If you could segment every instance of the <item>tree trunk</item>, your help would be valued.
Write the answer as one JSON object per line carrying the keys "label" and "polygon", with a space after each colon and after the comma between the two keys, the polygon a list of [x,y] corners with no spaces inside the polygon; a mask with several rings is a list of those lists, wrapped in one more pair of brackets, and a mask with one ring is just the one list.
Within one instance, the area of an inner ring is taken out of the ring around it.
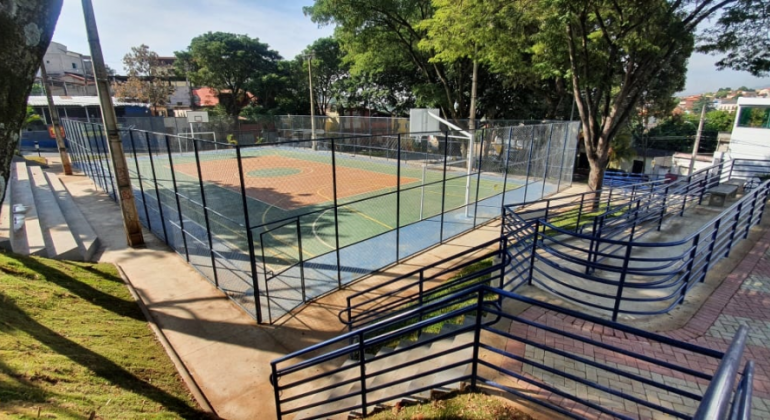
{"label": "tree trunk", "polygon": [[0,105],[0,169],[0,176],[3,180],[0,191],[0,204],[5,198],[5,187],[9,181],[11,162],[20,138],[19,134],[26,115],[26,102],[45,53],[50,43],[62,5],[62,0],[0,0]]}

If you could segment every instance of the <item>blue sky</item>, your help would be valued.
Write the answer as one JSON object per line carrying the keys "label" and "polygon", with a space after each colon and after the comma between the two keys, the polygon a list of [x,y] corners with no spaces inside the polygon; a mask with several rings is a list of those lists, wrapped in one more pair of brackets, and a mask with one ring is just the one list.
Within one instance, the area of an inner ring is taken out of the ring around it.
{"label": "blue sky", "polygon": [[[223,31],[249,35],[267,43],[285,58],[293,58],[317,38],[332,35],[332,27],[319,27],[302,13],[302,7],[313,4],[312,0],[93,0],[105,60],[110,67],[122,72],[122,57],[134,46],[146,44],[161,55],[172,55],[174,51],[185,49],[193,37],[209,31]],[[714,65],[718,58],[695,53],[690,61],[684,94],[693,94],[728,86],[734,88],[744,85],[752,88],[770,86],[770,78],[755,78],[747,73],[731,71],[717,71]],[[81,4],[79,0],[64,0],[64,5],[53,40],[63,44],[73,51],[89,54],[82,15]]]}

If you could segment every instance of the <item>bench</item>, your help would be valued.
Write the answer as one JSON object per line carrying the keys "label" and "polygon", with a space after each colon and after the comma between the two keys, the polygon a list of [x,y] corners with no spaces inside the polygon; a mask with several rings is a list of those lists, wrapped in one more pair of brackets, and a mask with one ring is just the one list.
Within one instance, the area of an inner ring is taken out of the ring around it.
{"label": "bench", "polygon": [[708,193],[710,194],[709,203],[710,206],[716,206],[723,207],[727,198],[735,198],[739,186],[732,184],[721,184],[709,190]]}

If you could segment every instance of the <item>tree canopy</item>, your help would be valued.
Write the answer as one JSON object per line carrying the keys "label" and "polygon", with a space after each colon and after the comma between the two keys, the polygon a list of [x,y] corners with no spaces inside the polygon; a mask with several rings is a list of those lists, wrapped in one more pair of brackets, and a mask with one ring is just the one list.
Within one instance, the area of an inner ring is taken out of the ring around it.
{"label": "tree canopy", "polygon": [[173,67],[161,63],[157,53],[151,51],[147,45],[142,44],[138,47],[132,47],[131,52],[125,55],[123,62],[129,78],[124,82],[113,83],[113,89],[117,98],[149,103],[154,111],[168,103],[170,95],[174,92],[174,87],[168,82],[173,73]]}
{"label": "tree canopy", "polygon": [[192,39],[186,51],[176,52],[177,60],[177,70],[188,75],[192,83],[198,86],[209,86],[219,93],[221,102],[230,116],[237,116],[249,100],[247,89],[250,86],[258,85],[261,78],[277,71],[277,62],[282,58],[279,54],[257,38],[251,38],[247,36],[221,32],[209,32]]}

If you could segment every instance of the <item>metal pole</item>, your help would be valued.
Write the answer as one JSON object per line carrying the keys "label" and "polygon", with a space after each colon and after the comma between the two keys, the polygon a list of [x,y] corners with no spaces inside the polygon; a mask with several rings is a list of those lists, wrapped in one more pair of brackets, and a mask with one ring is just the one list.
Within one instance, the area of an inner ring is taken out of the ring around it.
{"label": "metal pole", "polygon": [[545,194],[545,189],[547,181],[548,169],[550,158],[550,152],[552,139],[554,128],[554,124],[551,124],[551,129],[549,133],[545,159],[544,165],[544,169],[543,182],[540,198],[543,198]]}
{"label": "metal pole", "polygon": [[422,166],[422,183],[421,190],[420,211],[420,215],[419,220],[423,220],[424,201],[425,197],[425,186],[427,170],[427,164],[424,163]]}
{"label": "metal pole", "polygon": [[400,210],[401,180],[401,134],[398,134],[397,139],[397,176],[396,205],[396,263],[400,262],[400,254],[399,250],[400,244]]}
{"label": "metal pole", "polygon": [[508,169],[509,165],[510,157],[510,147],[513,127],[509,127],[509,133],[506,145],[504,145],[505,155],[505,160],[503,172],[503,184],[502,193],[501,206],[504,207],[505,205],[505,197],[507,186]]}
{"label": "metal pole", "polygon": [[151,169],[153,182],[159,213],[161,224],[163,231],[164,237],[164,241],[169,245],[169,239],[166,227],[164,215],[163,210],[163,205],[160,197],[159,186],[156,174],[154,163],[152,156],[150,140],[148,132],[145,132],[145,137],[147,148]]}
{"label": "metal pole", "polygon": [[135,147],[134,140],[133,131],[129,129],[129,135],[131,147],[133,158],[137,172],[137,180],[139,185],[142,202],[147,222],[147,226],[150,231],[152,228],[143,187],[142,178]]}
{"label": "metal pole", "polygon": [[466,218],[470,217],[469,211],[470,189],[470,177],[472,172],[473,160],[473,151],[474,143],[475,131],[471,130],[471,135],[468,140],[467,167],[466,181],[465,192],[465,216]]}
{"label": "metal pole", "polygon": [[[235,146],[237,160],[241,194],[244,217],[244,221],[247,235],[252,281],[252,286],[254,290],[255,308],[258,323],[262,323],[261,305],[260,301],[256,263],[256,259],[253,238],[253,233],[250,225],[249,214],[243,171],[241,151],[241,146]],[[267,287],[267,278],[265,275],[266,293],[268,292]],[[268,314],[270,317],[270,312],[268,308]],[[269,304],[269,296],[268,298],[268,306]],[[264,256],[263,263],[264,265]]]}
{"label": "metal pole", "polygon": [[312,59],[314,58],[314,54],[311,50],[311,53],[307,55],[308,61],[309,84],[310,100],[310,107],[311,129],[312,150],[317,150],[316,136],[315,123],[314,117],[315,117],[313,88],[312,83]]}
{"label": "metal pole", "polygon": [[444,217],[445,219],[445,207],[446,185],[447,161],[448,155],[449,141],[449,137],[448,133],[445,133],[445,146],[443,171],[442,188],[441,205],[440,228],[440,243],[443,243]]}
{"label": "metal pole", "polygon": [[201,202],[203,209],[205,225],[206,230],[211,262],[215,285],[217,288],[219,287],[218,278],[214,253],[210,222],[208,211],[204,186],[197,142],[192,138],[193,146],[195,157],[201,197]]}
{"label": "metal pole", "polygon": [[688,175],[692,175],[701,137],[705,118],[706,109],[707,107],[705,102],[702,107],[698,129],[696,136],[691,158],[690,162]]}
{"label": "metal pole", "polygon": [[[190,261],[186,235],[182,211],[179,196],[178,188],[175,177],[175,173],[171,149],[169,141],[169,136],[165,134],[165,141],[169,162],[169,166],[173,188],[173,191],[176,203],[180,227],[180,231],[183,243],[186,261],[189,263]],[[197,162],[197,166],[201,163]]]}
{"label": "metal pole", "polygon": [[46,93],[47,101],[53,129],[62,165],[65,175],[72,175],[71,163],[66,148],[60,129],[59,116],[54,104],[51,92],[47,85],[48,81],[47,72],[44,65],[41,65],[40,68],[43,87]]}
{"label": "metal pole", "polygon": [[118,198],[123,218],[123,223],[128,245],[134,247],[143,245],[144,241],[134,199],[126,162],[121,140],[118,133],[117,120],[110,94],[108,76],[104,63],[98,32],[91,0],[82,0],[82,4],[96,82],[97,90],[100,100],[103,121],[109,142],[109,148],[116,174],[118,190]]}
{"label": "metal pole", "polygon": [[332,172],[333,196],[334,214],[335,236],[335,244],[337,263],[338,287],[341,287],[341,267],[339,239],[338,203],[337,190],[336,165],[336,156],[335,141],[332,137],[331,142]]}
{"label": "metal pole", "polygon": [[[478,156],[477,180],[476,187],[477,187],[476,192],[474,207],[473,222],[473,226],[475,227],[477,223],[477,217],[479,196],[480,178],[482,166],[482,162],[483,154],[480,149]],[[487,130],[482,130],[480,138],[481,139],[480,143],[483,149],[485,138],[485,131]]]}

